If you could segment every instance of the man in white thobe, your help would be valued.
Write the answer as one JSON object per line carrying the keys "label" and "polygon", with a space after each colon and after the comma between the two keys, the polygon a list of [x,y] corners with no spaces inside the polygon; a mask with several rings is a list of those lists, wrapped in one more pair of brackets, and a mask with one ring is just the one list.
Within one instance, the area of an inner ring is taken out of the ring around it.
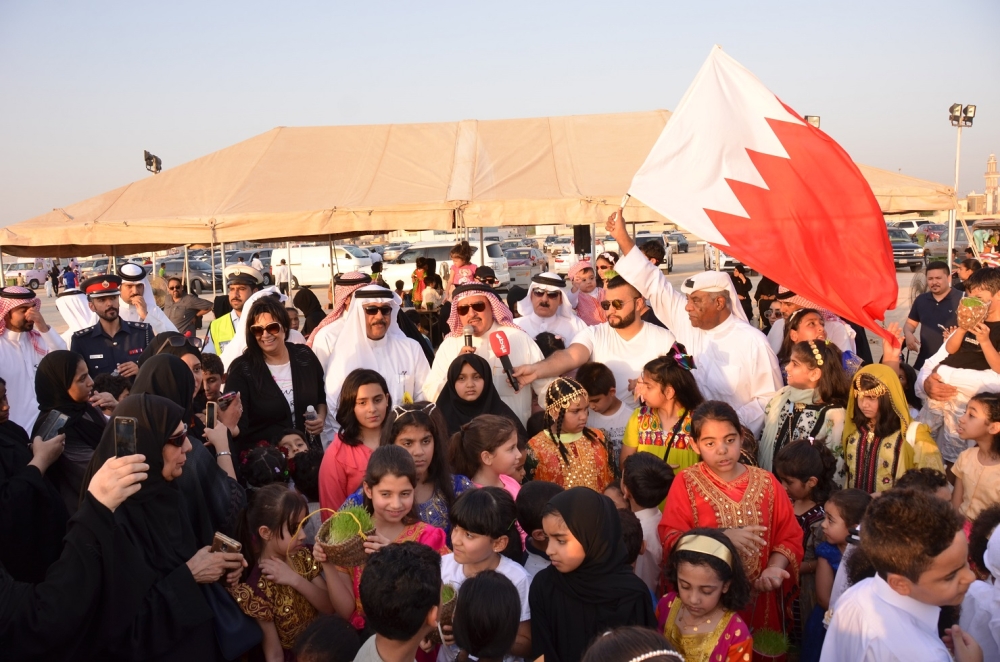
{"label": "man in white thobe", "polygon": [[324,441],[328,443],[339,428],[336,418],[343,383],[353,370],[361,368],[374,370],[385,378],[393,406],[426,399],[424,387],[430,368],[423,350],[417,342],[405,336],[396,321],[401,301],[391,290],[375,285],[367,285],[355,291],[344,318],[342,329],[332,355],[325,366],[328,413]]}
{"label": "man in white thobe", "polygon": [[703,396],[709,400],[720,400],[733,406],[743,424],[756,436],[763,430],[764,408],[783,383],[776,357],[763,334],[748,323],[729,276],[724,272],[707,271],[696,274],[685,281],[681,292],[677,292],[663,273],[648,261],[628,234],[619,212],[608,220],[607,228],[618,242],[623,256],[614,269],[647,298],[655,314],[673,333],[677,339],[695,359],[696,368],[693,373]]}
{"label": "man in white thobe", "polygon": [[776,298],[780,305],[782,317],[775,321],[767,335],[769,345],[776,354],[780,351],[784,336],[785,324],[791,315],[797,310],[805,308],[816,310],[823,319],[827,340],[837,346],[842,352],[849,351],[856,353],[856,333],[852,327],[835,315],[807,299],[792,292],[782,285]]}
{"label": "man in white thobe", "polygon": [[[435,400],[445,386],[450,365],[461,353],[475,352],[491,365],[493,382],[501,398],[518,417],[522,424],[527,424],[535,394],[542,397],[551,379],[537,379],[530,387],[520,387],[517,392],[509,383],[499,357],[493,352],[489,336],[498,331],[504,331],[510,346],[510,360],[513,367],[541,362],[545,358],[536,342],[514,323],[510,310],[498,297],[490,286],[479,283],[467,283],[456,287],[453,293],[451,312],[448,323],[451,330],[437,350],[424,390],[428,399]],[[464,330],[466,326],[472,327],[471,346],[465,345]]]}
{"label": "man in white thobe", "polygon": [[343,318],[354,292],[363,287],[372,283],[371,277],[361,272],[350,272],[345,274],[337,274],[334,279],[334,295],[333,310],[316,326],[306,343],[312,348],[325,370],[334,349],[338,336],[343,327]]}
{"label": "man in white thobe", "polygon": [[533,339],[542,333],[549,332],[563,340],[565,346],[569,346],[574,336],[579,332],[587,328],[586,323],[578,317],[574,309],[576,300],[564,278],[554,273],[545,272],[532,277],[527,298],[518,302],[518,311],[522,315],[513,322]]}
{"label": "man in white thobe", "polygon": [[39,413],[35,390],[35,374],[39,363],[48,352],[67,348],[55,329],[47,325],[40,311],[41,302],[29,288],[16,286],[0,288],[0,376],[6,380],[10,419],[30,433]]}
{"label": "man in white thobe", "polygon": [[119,265],[118,274],[122,279],[119,309],[119,317],[123,320],[133,322],[144,322],[150,324],[155,335],[169,331],[177,332],[177,328],[156,303],[151,286],[146,275],[145,269],[140,265],[130,262]]}
{"label": "man in white thobe", "polygon": [[70,345],[72,336],[76,331],[92,327],[98,323],[98,315],[90,308],[86,293],[76,288],[71,288],[59,293],[57,297],[56,305],[59,312],[68,326],[67,330],[60,335],[67,347]]}

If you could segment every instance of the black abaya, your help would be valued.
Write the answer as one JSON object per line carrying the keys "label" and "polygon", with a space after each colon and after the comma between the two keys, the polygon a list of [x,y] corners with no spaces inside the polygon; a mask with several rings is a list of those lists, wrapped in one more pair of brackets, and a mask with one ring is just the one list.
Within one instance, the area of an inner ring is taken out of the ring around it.
{"label": "black abaya", "polygon": [[[436,401],[437,407],[447,421],[449,436],[459,432],[461,427],[479,415],[490,414],[501,416],[512,421],[517,428],[519,441],[527,441],[527,433],[519,419],[502,399],[496,389],[492,376],[492,369],[485,359],[473,353],[465,353],[456,357],[449,366],[446,382]],[[469,365],[483,378],[484,384],[483,391],[475,401],[469,402],[462,399],[458,394],[455,387],[464,365]]]}
{"label": "black abaya", "polygon": [[326,315],[319,300],[313,292],[307,288],[300,288],[293,297],[293,304],[302,314],[302,324],[301,333],[308,338],[317,325],[322,322]]}

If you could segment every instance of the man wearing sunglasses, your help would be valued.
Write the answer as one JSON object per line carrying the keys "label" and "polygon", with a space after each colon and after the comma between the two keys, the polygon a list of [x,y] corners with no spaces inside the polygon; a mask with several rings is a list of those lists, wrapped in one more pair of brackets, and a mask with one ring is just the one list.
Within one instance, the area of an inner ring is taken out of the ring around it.
{"label": "man wearing sunglasses", "polygon": [[188,331],[195,332],[195,320],[213,310],[213,303],[189,293],[184,294],[182,279],[175,277],[168,279],[168,291],[170,298],[164,308],[164,312],[180,333],[184,336]]}
{"label": "man wearing sunglasses", "polygon": [[648,300],[656,315],[672,332],[694,358],[697,367],[693,372],[705,399],[725,401],[734,407],[742,423],[756,435],[760,435],[764,422],[764,408],[774,394],[783,384],[777,360],[764,335],[748,322],[730,278],[724,271],[709,271],[698,273],[685,281],[680,291],[676,291],[665,275],[649,262],[628,234],[620,209],[608,219],[606,229],[617,241],[624,255],[615,266],[618,273],[637,288],[640,294]]}
{"label": "man wearing sunglasses", "polygon": [[178,330],[174,324],[157,305],[152,289],[143,266],[132,262],[125,262],[118,267],[118,275],[122,280],[119,303],[119,316],[123,321],[138,322],[144,322],[151,325],[154,335],[166,332]]}
{"label": "man wearing sunglasses", "polygon": [[229,300],[232,310],[229,314],[216,319],[212,323],[204,342],[203,352],[213,353],[221,356],[224,348],[236,336],[236,327],[245,304],[255,292],[259,290],[263,282],[263,277],[260,271],[242,262],[228,267],[224,270],[227,286]]}
{"label": "man wearing sunglasses", "polygon": [[587,328],[586,323],[578,317],[574,309],[575,298],[563,277],[551,272],[545,272],[532,277],[527,298],[517,303],[521,316],[514,322],[532,338],[536,338],[541,333],[548,332],[562,338],[567,345],[577,333]]}
{"label": "man wearing sunglasses", "polygon": [[637,406],[633,393],[635,383],[645,364],[663,354],[672,346],[675,340],[673,334],[666,329],[643,321],[642,315],[648,309],[638,290],[620,276],[615,275],[606,283],[604,300],[600,302],[608,322],[587,327],[576,335],[566,349],[557,351],[542,362],[516,368],[514,373],[520,383],[527,385],[538,379],[563,375],[589,362],[597,362],[606,365],[615,376],[616,392],[626,406],[633,409]]}

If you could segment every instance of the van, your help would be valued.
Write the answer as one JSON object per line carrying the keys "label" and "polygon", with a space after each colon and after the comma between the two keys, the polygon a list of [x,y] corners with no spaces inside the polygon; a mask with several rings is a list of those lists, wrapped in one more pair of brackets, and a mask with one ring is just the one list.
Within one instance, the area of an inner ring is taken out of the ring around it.
{"label": "van", "polygon": [[[44,285],[49,275],[41,263],[36,268],[36,264],[33,260],[32,262],[21,262],[10,264],[7,268],[5,274],[5,283],[10,281],[6,279],[14,279],[14,283],[22,282],[30,289],[35,290]],[[23,278],[23,281],[19,280],[19,277]]]}
{"label": "van", "polygon": [[[412,288],[411,276],[416,267],[416,258],[421,257],[429,257],[436,261],[437,272],[445,282],[451,265],[450,252],[457,242],[449,241],[447,242],[420,242],[412,245],[393,260],[383,262],[383,280],[392,287],[397,279],[403,281],[405,291]],[[478,242],[470,244],[473,252],[472,263],[478,266],[488,266],[494,269],[500,287],[507,287],[510,283],[510,276],[507,261],[499,241],[485,241],[484,245],[486,253],[485,259],[480,253]]]}
{"label": "van", "polygon": [[[331,281],[331,273],[345,273],[356,271],[371,273],[371,258],[354,245],[340,245],[334,246],[333,270],[331,271],[331,253],[329,245],[319,246],[292,246],[291,251],[291,260],[290,264],[292,288],[316,286],[327,287]],[[278,250],[274,256],[278,261],[287,255],[286,250]]]}

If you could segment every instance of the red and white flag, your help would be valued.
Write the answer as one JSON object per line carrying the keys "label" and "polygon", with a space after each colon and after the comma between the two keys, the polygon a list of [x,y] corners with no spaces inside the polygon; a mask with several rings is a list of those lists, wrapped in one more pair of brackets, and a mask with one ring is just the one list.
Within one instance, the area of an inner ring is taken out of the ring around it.
{"label": "red and white flag", "polygon": [[895,305],[898,291],[893,255],[882,212],[866,180],[847,153],[826,134],[809,124],[773,94],[754,75],[716,46],[685,94],[631,184],[629,194],[746,265],[837,314],[886,335],[874,321]]}

